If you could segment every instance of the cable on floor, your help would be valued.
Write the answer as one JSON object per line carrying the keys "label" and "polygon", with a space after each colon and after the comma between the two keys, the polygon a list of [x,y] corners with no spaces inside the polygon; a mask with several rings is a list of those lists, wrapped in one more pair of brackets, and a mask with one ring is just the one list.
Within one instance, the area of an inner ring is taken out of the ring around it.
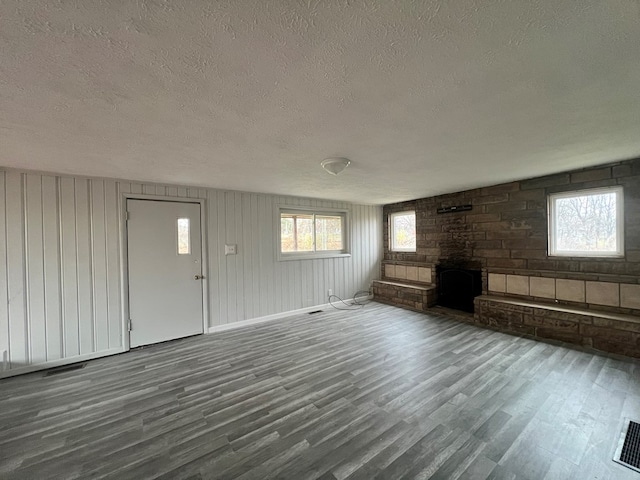
{"label": "cable on floor", "polygon": [[[362,308],[370,302],[369,295],[369,291],[357,291],[354,295],[349,304],[337,295],[329,295],[329,302],[334,309],[341,310],[357,310]],[[333,303],[332,299],[337,299],[346,307],[337,306]]]}

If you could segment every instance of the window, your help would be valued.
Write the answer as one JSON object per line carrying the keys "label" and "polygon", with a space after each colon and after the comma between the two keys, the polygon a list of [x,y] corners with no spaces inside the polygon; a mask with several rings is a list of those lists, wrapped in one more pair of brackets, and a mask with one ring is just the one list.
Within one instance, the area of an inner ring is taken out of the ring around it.
{"label": "window", "polygon": [[390,234],[390,248],[392,251],[405,252],[416,252],[416,220],[415,211],[405,211],[403,212],[394,213],[389,216]]}
{"label": "window", "polygon": [[178,255],[190,255],[190,218],[178,218],[177,223]]}
{"label": "window", "polygon": [[553,194],[549,196],[549,255],[554,256],[571,256],[608,257],[624,255],[623,236],[623,192],[622,187],[610,187]]}
{"label": "window", "polygon": [[328,257],[346,255],[347,251],[346,227],[347,211],[316,211],[307,209],[301,210],[286,208],[281,208],[279,212],[280,230],[279,228],[280,259],[306,258],[311,257]]}

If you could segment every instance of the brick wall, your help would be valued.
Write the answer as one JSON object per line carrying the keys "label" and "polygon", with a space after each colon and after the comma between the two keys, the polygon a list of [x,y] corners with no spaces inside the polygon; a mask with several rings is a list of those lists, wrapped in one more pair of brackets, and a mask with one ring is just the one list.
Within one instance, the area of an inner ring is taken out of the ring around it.
{"label": "brick wall", "polygon": [[373,292],[375,300],[381,302],[420,312],[425,311],[436,304],[436,290],[434,286],[417,285],[385,281],[373,281]]}
{"label": "brick wall", "polygon": [[[432,266],[441,263],[461,263],[470,268],[481,268],[483,272],[483,291],[487,292],[487,273],[493,273],[633,284],[640,284],[640,159],[617,163],[444,195],[384,206],[384,264],[399,263]],[[601,259],[574,257],[548,257],[547,252],[547,195],[551,193],[616,185],[624,186],[625,240],[625,257],[618,259]],[[417,250],[414,254],[389,252],[388,214],[409,209],[415,209],[417,224]],[[455,213],[437,214],[437,208],[470,204],[473,210]]]}
{"label": "brick wall", "polygon": [[541,308],[535,304],[488,296],[480,296],[475,299],[476,307],[473,320],[475,324],[533,338],[548,339],[571,343],[598,350],[640,358],[640,317],[597,312],[592,310],[582,310],[574,311],[565,307]]}

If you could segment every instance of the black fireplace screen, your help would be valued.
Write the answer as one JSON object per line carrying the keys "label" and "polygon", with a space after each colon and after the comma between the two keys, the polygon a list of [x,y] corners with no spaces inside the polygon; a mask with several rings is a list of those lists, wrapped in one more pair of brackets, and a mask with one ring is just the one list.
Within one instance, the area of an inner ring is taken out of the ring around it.
{"label": "black fireplace screen", "polygon": [[438,288],[438,304],[443,306],[468,312],[474,312],[474,298],[482,293],[482,275],[480,270],[470,270],[466,269],[437,266]]}

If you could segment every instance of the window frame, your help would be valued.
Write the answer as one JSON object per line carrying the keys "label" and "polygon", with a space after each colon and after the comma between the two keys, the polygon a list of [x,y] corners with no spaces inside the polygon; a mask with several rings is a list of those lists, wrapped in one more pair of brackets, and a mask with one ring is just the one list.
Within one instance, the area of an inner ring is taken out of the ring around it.
{"label": "window frame", "polygon": [[394,217],[406,215],[411,214],[414,216],[416,225],[416,237],[417,235],[417,222],[416,209],[412,210],[408,210],[397,212],[390,213],[388,216],[389,240],[389,251],[393,252],[406,253],[416,253],[417,247],[417,237],[416,240],[416,246],[413,248],[404,248],[400,247],[396,248],[395,243]]}
{"label": "window frame", "polygon": [[[350,257],[350,246],[349,221],[350,211],[347,209],[340,209],[316,207],[300,207],[285,205],[281,205],[276,208],[276,251],[278,261],[331,258]],[[290,214],[309,215],[313,216],[313,235],[314,251],[288,252],[283,252],[282,247],[281,224],[282,214]],[[329,250],[315,251],[316,236],[315,227],[315,216],[338,216],[342,217],[342,242],[343,248],[340,250]]]}
{"label": "window frame", "polygon": [[[595,258],[624,258],[625,254],[624,239],[624,191],[623,187],[618,185],[609,187],[591,188],[567,191],[548,194],[547,199],[548,241],[548,257],[572,257]],[[555,201],[559,199],[570,198],[589,195],[600,193],[616,193],[616,252],[610,252],[560,251],[556,250],[555,239],[556,226],[555,209]]]}

